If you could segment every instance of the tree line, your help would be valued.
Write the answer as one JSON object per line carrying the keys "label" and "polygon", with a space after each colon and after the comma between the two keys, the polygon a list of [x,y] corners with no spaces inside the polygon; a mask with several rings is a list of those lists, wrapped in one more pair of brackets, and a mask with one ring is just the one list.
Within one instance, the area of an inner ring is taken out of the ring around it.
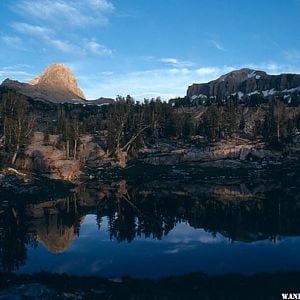
{"label": "tree line", "polygon": [[61,137],[60,144],[66,151],[66,159],[76,159],[80,142],[80,137],[84,134],[94,134],[96,142],[100,132],[103,138],[98,141],[110,156],[129,155],[134,158],[145,143],[153,144],[162,139],[181,140],[189,144],[198,139],[204,143],[208,143],[240,136],[255,138],[259,137],[271,147],[284,143],[300,130],[300,118],[299,107],[292,107],[286,103],[277,99],[273,99],[265,103],[254,106],[246,106],[239,104],[236,97],[231,97],[224,103],[218,103],[197,107],[188,104],[186,97],[180,106],[179,99],[174,106],[174,101],[164,102],[160,98],[152,99],[146,99],[142,102],[135,101],[131,96],[124,97],[118,96],[114,104],[98,106],[86,106],[70,104],[48,104],[42,105],[12,91],[6,91],[1,94],[0,109],[0,143],[1,159],[0,163],[13,164],[23,147],[28,144],[34,131],[41,131],[47,135],[57,135]]}

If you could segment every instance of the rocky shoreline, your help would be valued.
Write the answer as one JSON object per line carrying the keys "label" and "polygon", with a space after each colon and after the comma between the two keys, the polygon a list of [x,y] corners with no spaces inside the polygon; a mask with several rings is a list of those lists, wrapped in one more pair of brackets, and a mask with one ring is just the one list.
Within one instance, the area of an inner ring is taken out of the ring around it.
{"label": "rocky shoreline", "polygon": [[292,272],[286,273],[282,272],[273,274],[266,273],[247,276],[238,274],[232,274],[220,276],[211,276],[201,273],[190,274],[182,276],[157,279],[111,278],[83,277],[75,277],[59,274],[54,274],[42,273],[30,275],[16,275],[4,273],[0,273],[0,277],[3,281],[0,285],[0,299],[8,299],[12,300],[27,299],[39,300],[66,299],[78,300],[85,299],[134,299],[138,300],[157,299],[237,299],[275,299],[280,298],[282,292],[299,292],[299,272]]}
{"label": "rocky shoreline", "polygon": [[[165,147],[159,146],[160,150],[154,149],[143,149],[137,159],[129,161],[125,168],[120,168],[115,160],[105,158],[99,159],[95,165],[81,163],[76,160],[65,160],[57,161],[55,166],[60,165],[67,170],[71,177],[64,177],[53,168],[54,174],[42,168],[33,170],[27,169],[21,169],[7,168],[0,170],[0,188],[1,192],[12,192],[16,194],[37,193],[47,186],[48,183],[52,182],[52,186],[57,185],[70,189],[83,183],[83,182],[97,179],[107,181],[121,179],[127,173],[127,169],[135,169],[137,173],[136,176],[149,172],[151,166],[158,168],[158,173],[154,176],[160,177],[159,168],[172,167],[176,169],[182,166],[188,166],[203,169],[206,173],[208,169],[212,169],[221,174],[223,169],[232,174],[237,170],[246,170],[251,173],[276,165],[278,169],[290,164],[292,172],[292,166],[300,161],[300,157],[298,154],[286,155],[279,151],[273,151],[262,148],[253,147],[253,145],[244,146],[227,144],[227,146],[220,145],[198,149],[194,147],[185,148]],[[73,169],[69,166],[70,164],[78,166]],[[220,177],[211,179],[219,181]],[[66,161],[68,165],[62,165]],[[140,166],[145,169],[143,172]]]}
{"label": "rocky shoreline", "polygon": [[67,181],[68,182],[79,183],[83,180],[81,179],[111,170],[127,167],[140,162],[151,165],[162,166],[167,165],[190,164],[200,165],[204,164],[221,168],[224,167],[237,168],[243,163],[256,161],[265,164],[276,162],[279,163],[285,160],[300,161],[300,135],[296,136],[294,140],[282,150],[269,150],[263,142],[246,139],[237,138],[229,140],[224,140],[217,143],[207,144],[186,142],[178,140],[161,139],[151,144],[145,143],[135,158],[128,158],[120,165],[119,156],[111,157],[103,150],[101,138],[91,135],[87,135],[81,136],[77,156],[72,158],[67,158],[65,149],[60,147],[60,137],[51,135],[46,138],[42,132],[35,132],[30,144],[25,148],[21,155],[17,158],[15,168],[17,172],[28,174],[34,174],[51,179]]}
{"label": "rocky shoreline", "polygon": [[[30,173],[21,173],[15,170],[10,168],[5,168],[0,173],[0,197],[1,201],[13,201],[17,203],[21,202],[25,204],[27,200],[32,198],[36,199],[36,202],[39,202],[50,196],[54,199],[68,195],[71,189],[72,189],[76,186],[73,183],[60,180],[50,180],[47,178],[41,176],[37,176]],[[13,194],[13,200],[11,199]]]}
{"label": "rocky shoreline", "polygon": [[242,162],[253,161],[263,161],[265,162],[280,161],[284,159],[299,160],[300,158],[300,135],[297,135],[291,143],[279,150],[270,150],[265,143],[260,140],[254,140],[235,138],[228,140],[223,140],[219,142],[207,144],[196,143],[192,144],[191,143],[175,142],[168,140],[164,142],[160,142],[150,148],[145,148],[140,151],[140,160],[153,165],[170,165],[184,163],[196,163],[211,162],[212,164],[216,161],[225,160],[229,159]]}

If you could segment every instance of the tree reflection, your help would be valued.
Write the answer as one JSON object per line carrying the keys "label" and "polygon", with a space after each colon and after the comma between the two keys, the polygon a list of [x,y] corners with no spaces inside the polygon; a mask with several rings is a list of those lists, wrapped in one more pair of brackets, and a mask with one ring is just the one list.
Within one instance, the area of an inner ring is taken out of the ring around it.
{"label": "tree reflection", "polygon": [[80,186],[67,197],[38,203],[33,199],[32,203],[28,203],[18,206],[8,206],[1,210],[0,227],[0,261],[2,270],[16,270],[25,263],[27,257],[26,250],[29,245],[35,247],[38,241],[46,247],[48,251],[56,253],[66,251],[80,233],[80,226],[87,214],[96,214],[98,227],[100,230],[104,219],[108,220],[108,233],[110,238],[121,242],[125,241],[130,242],[139,237],[160,239],[167,235],[178,223],[186,223],[195,228],[202,228],[215,236],[218,232],[234,241],[250,242],[265,239],[276,241],[277,236],[300,235],[300,203],[299,192],[296,188],[291,191],[281,187],[265,189],[259,186],[251,187],[231,185],[216,185],[174,182],[160,182],[144,183],[139,185],[129,184],[124,180],[119,182],[101,183],[94,183]]}
{"label": "tree reflection", "polygon": [[102,220],[104,216],[108,216],[110,237],[120,241],[132,241],[135,237],[142,236],[160,239],[174,228],[176,224],[183,222],[190,224],[193,228],[203,228],[214,235],[218,232],[233,240],[239,240],[247,242],[268,238],[273,239],[278,235],[296,235],[300,234],[299,207],[299,200],[296,193],[287,200],[285,191],[266,191],[263,197],[251,198],[247,194],[245,198],[231,199],[225,194],[218,194],[217,197],[212,197],[213,193],[201,193],[202,187],[194,188],[192,193],[186,193],[162,188],[164,187],[153,188],[130,186],[124,187],[124,182],[121,182],[122,192],[120,192],[118,184],[116,194],[112,193],[109,198],[99,199],[97,205],[97,219]]}
{"label": "tree reflection", "polygon": [[27,254],[26,245],[31,243],[31,246],[36,247],[36,243],[35,236],[29,233],[26,224],[24,221],[24,216],[22,210],[17,210],[14,208],[9,208],[1,214],[0,223],[0,269],[3,271],[11,271],[16,270],[25,263],[27,258]]}

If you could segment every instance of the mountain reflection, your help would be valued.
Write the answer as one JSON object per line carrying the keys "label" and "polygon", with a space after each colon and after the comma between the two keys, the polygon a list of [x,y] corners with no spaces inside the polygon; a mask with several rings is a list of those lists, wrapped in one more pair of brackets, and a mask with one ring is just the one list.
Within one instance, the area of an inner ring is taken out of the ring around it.
{"label": "mountain reflection", "polygon": [[66,199],[46,202],[26,207],[26,214],[29,218],[29,222],[28,231],[34,233],[38,242],[42,243],[51,253],[59,253],[63,252],[69,248],[73,241],[79,233],[79,228],[81,223],[84,219],[84,216],[80,216],[77,211],[77,201],[73,194]]}
{"label": "mountain reflection", "polygon": [[141,236],[154,239],[160,239],[165,236],[179,223],[184,222],[195,228],[202,228],[214,235],[220,233],[231,240],[250,242],[265,239],[276,240],[277,236],[300,235],[300,201],[298,188],[286,188],[277,183],[259,184],[252,185],[248,183],[215,184],[173,181],[153,181],[140,184],[129,184],[124,180],[107,184],[92,182],[79,187],[67,197],[40,203],[31,202],[24,205],[6,205],[1,208],[0,229],[0,254],[1,270],[16,270],[26,262],[27,244],[37,247],[37,242],[41,243],[49,252],[58,253],[65,252],[80,233],[80,226],[87,214],[95,214],[97,218],[97,225],[101,229],[102,220],[107,217],[109,238],[120,242],[125,241],[130,242],[136,238]]}

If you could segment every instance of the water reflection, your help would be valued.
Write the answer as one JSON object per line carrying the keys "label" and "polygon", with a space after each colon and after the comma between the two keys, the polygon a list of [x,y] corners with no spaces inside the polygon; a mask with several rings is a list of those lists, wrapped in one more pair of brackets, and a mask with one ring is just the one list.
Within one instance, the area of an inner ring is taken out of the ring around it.
{"label": "water reflection", "polygon": [[[27,249],[41,244],[51,253],[63,253],[68,250],[81,233],[81,225],[85,222],[92,222],[84,217],[91,214],[97,216],[95,221],[100,231],[104,228],[109,240],[114,240],[118,242],[131,242],[136,239],[162,240],[169,241],[173,238],[176,242],[174,247],[164,247],[162,252],[166,254],[176,254],[181,249],[191,249],[196,241],[213,243],[215,241],[238,241],[246,243],[262,240],[276,241],[279,237],[300,235],[300,202],[298,189],[290,186],[283,186],[275,182],[266,184],[253,184],[245,182],[218,183],[179,181],[153,181],[137,184],[132,184],[122,180],[118,182],[103,183],[95,182],[80,186],[68,196],[63,198],[39,203],[27,203],[23,205],[9,204],[2,205],[0,223],[0,258],[2,270],[16,270],[26,263],[27,257]],[[191,227],[202,231],[188,231]],[[108,263],[103,259],[102,264]]]}
{"label": "water reflection", "polygon": [[44,245],[51,253],[61,253],[68,249],[74,240],[79,234],[80,225],[84,219],[84,216],[81,216],[77,210],[77,200],[75,197],[76,193],[64,199],[26,206],[26,214],[28,217],[28,231],[32,233],[36,236],[37,241]]}
{"label": "water reflection", "polygon": [[21,221],[25,216],[21,210],[17,216],[14,208],[10,208],[6,211],[2,211],[0,218],[0,265],[2,270],[15,270],[25,263],[27,258],[27,252],[26,245],[30,244],[35,247],[36,245],[36,240],[35,235],[33,235],[28,231],[28,227]]}

